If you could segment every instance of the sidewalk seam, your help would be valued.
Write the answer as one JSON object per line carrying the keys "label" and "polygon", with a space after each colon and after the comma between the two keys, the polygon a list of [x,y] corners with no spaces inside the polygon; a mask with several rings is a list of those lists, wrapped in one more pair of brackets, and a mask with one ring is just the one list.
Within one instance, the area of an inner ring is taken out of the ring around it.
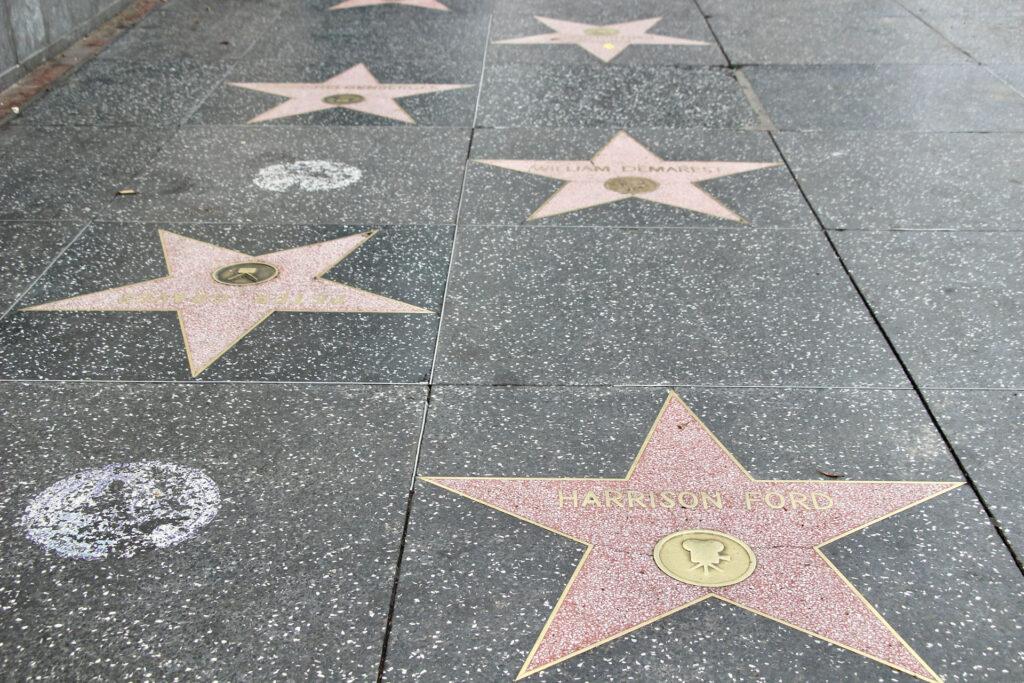
{"label": "sidewalk seam", "polygon": [[992,511],[941,425],[919,386],[879,318],[842,257],[837,247],[790,165],[771,131],[767,133],[771,139],[805,202],[817,221],[824,236],[848,279],[896,360],[917,396],[928,417],[960,471],[966,483],[971,489],[989,520],[992,527],[1004,545],[1021,574],[1024,574],[1024,564],[1013,548]]}
{"label": "sidewalk seam", "polygon": [[416,488],[415,484],[424,440],[432,395],[434,374],[440,347],[440,339],[456,250],[459,223],[465,195],[466,182],[475,133],[486,69],[487,57],[493,20],[493,11],[488,19],[478,90],[463,168],[463,176],[454,221],[448,267],[445,279],[438,316],[437,330],[434,343],[434,350],[428,376],[424,406],[421,421],[421,427],[414,458],[412,475],[409,485],[406,512],[397,556],[394,576],[387,618],[376,679],[377,683],[381,683],[384,677],[400,582],[402,566]]}
{"label": "sidewalk seam", "polygon": [[54,258],[50,260],[34,279],[17,295],[9,307],[0,314],[0,321],[5,320],[10,313],[15,310],[22,300],[41,280],[50,270],[53,266],[64,254],[81,236],[92,224],[91,221],[85,221],[81,228],[63,245]]}

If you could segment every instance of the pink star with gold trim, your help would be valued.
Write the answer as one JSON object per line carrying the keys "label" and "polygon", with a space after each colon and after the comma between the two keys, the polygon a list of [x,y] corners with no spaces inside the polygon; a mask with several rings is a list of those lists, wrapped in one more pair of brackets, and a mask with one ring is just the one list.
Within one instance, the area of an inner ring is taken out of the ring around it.
{"label": "pink star with gold trim", "polygon": [[364,64],[360,63],[321,83],[247,83],[233,82],[229,85],[286,97],[290,99],[251,119],[249,123],[274,119],[338,107],[410,123],[416,123],[395,100],[399,98],[469,87],[473,84],[381,84]]}
{"label": "pink star with gold trim", "polygon": [[647,33],[654,25],[660,21],[661,17],[607,25],[595,25],[535,16],[537,20],[556,32],[504,40],[494,41],[495,44],[575,44],[607,63],[631,45],[711,45],[707,42]]}
{"label": "pink star with gold trim", "polygon": [[561,180],[566,183],[530,216],[532,220],[633,198],[664,204],[744,223],[742,218],[699,187],[698,182],[780,165],[779,162],[665,161],[621,130],[591,160],[475,160],[479,162],[517,171]]}
{"label": "pink star with gold trim", "polygon": [[923,679],[938,682],[937,676],[820,550],[822,546],[961,485],[957,482],[904,482],[759,480],[752,478],[674,392],[668,398],[639,453],[624,479],[424,477],[426,481],[586,545],[586,551],[517,676],[528,676],[704,600],[715,597]]}
{"label": "pink star with gold trim", "polygon": [[437,0],[347,0],[337,5],[327,8],[330,10],[347,9],[361,7],[390,4],[395,4],[444,11],[450,11],[450,9]]}
{"label": "pink star with gold trim", "polygon": [[192,376],[198,375],[274,312],[393,313],[432,313],[424,309],[319,277],[376,233],[363,233],[291,249],[253,256],[161,230],[159,234],[169,276],[29,307],[25,311],[175,311],[178,315]]}

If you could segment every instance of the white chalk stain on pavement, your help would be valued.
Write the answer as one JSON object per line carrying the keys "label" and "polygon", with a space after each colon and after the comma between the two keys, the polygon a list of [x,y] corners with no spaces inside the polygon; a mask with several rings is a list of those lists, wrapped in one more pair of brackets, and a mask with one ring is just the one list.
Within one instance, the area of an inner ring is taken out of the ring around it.
{"label": "white chalk stain on pavement", "polygon": [[353,166],[334,162],[317,160],[304,160],[288,163],[271,165],[261,169],[253,182],[262,189],[277,192],[283,192],[295,187],[306,192],[324,191],[350,186],[360,180],[362,173],[360,169]]}
{"label": "white chalk stain on pavement", "polygon": [[219,489],[203,471],[167,463],[143,461],[134,463],[112,464],[102,468],[83,471],[55,483],[32,500],[22,519],[28,538],[65,557],[92,560],[112,557],[127,558],[152,549],[169,547],[185,540],[214,518],[220,506]]}

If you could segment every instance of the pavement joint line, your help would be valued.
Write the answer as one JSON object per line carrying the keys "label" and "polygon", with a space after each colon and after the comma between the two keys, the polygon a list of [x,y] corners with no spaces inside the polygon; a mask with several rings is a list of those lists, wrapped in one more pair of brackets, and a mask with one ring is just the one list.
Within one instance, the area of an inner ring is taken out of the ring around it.
{"label": "pavement joint line", "polygon": [[387,622],[384,628],[384,638],[381,644],[381,659],[377,669],[377,683],[381,683],[384,679],[384,669],[387,665],[387,647],[391,640],[391,628],[394,623],[394,610],[398,600],[398,588],[401,578],[401,562],[406,554],[406,541],[409,536],[409,523],[413,516],[413,498],[416,494],[416,475],[420,467],[420,455],[423,451],[423,438],[427,431],[427,418],[430,413],[430,400],[433,386],[427,385],[427,393],[423,400],[423,414],[420,420],[420,434],[416,441],[416,454],[413,459],[413,474],[409,482],[409,496],[406,506],[406,515],[401,526],[401,540],[398,544],[398,554],[395,560],[394,573],[394,581],[391,586],[391,600],[388,605]]}
{"label": "pavement joint line", "polygon": [[701,15],[708,29],[715,41],[718,48],[725,59],[727,64],[727,67],[731,69],[735,67],[724,46],[710,22],[710,17],[711,15],[706,12],[698,0],[693,0],[693,4]]}
{"label": "pavement joint line", "polygon": [[751,83],[741,68],[737,68],[732,71],[734,77],[752,109],[753,109],[760,123],[757,129],[770,132],[779,130],[778,129],[760,100]]}
{"label": "pavement joint line", "polygon": [[[213,380],[145,380],[106,378],[73,378],[61,379],[19,378],[0,378],[0,383],[16,384],[25,383],[44,384],[48,383],[109,384],[140,384],[198,386],[222,384],[276,385],[375,386],[480,388],[509,389],[530,389],[543,388],[571,390],[633,388],[671,389],[676,388],[743,390],[829,390],[852,391],[913,391],[909,385],[863,386],[786,385],[698,384],[675,383],[645,384],[514,384],[423,382],[350,381],[334,380],[255,380],[235,379]],[[982,388],[962,389],[976,391],[1024,391],[1017,388]],[[930,390],[956,391],[962,388],[938,388],[926,387]]]}
{"label": "pavement joint line", "polygon": [[1021,574],[1024,575],[1024,560],[1017,554],[994,514],[953,445],[950,439],[942,428],[936,416],[893,341],[850,270],[817,212],[795,174],[773,134],[769,132],[769,136],[783,160],[804,200],[814,216],[840,265],[846,274],[849,281],[911,385],[934,428],[942,440],[966,482],[989,519],[991,526],[998,536]]}
{"label": "pavement joint line", "polygon": [[407,494],[407,504],[401,539],[396,562],[395,575],[391,594],[387,620],[383,637],[380,661],[376,678],[376,683],[382,683],[387,660],[388,647],[390,639],[400,580],[404,552],[415,492],[411,489]]}
{"label": "pavement joint line", "polygon": [[490,43],[493,23],[493,11],[489,17],[485,38],[480,78],[478,82],[478,90],[474,107],[474,114],[472,124],[474,131],[477,127],[477,123],[484,82],[486,71],[487,58],[490,47]]}
{"label": "pavement joint line", "polygon": [[985,71],[1008,87],[1019,96],[1024,98],[1024,91],[997,72],[993,71],[990,65],[982,62],[968,51],[957,44],[944,33],[933,25],[923,17],[914,12],[899,0],[893,0],[897,4],[954,48],[971,60],[977,65],[985,69]]}
{"label": "pavement joint line", "polygon": [[[758,228],[754,226],[739,228],[729,225],[714,226],[704,225],[687,226],[683,225],[620,226],[610,225],[540,225],[527,226],[510,223],[459,223],[458,227],[517,229],[527,227],[569,229],[642,231],[716,231],[767,234],[778,232],[809,232],[818,228],[780,226],[767,228]],[[96,225],[133,223],[143,225],[212,226],[252,227],[260,223],[227,220],[201,221],[120,219],[106,218],[68,217],[70,218],[44,219],[32,218],[0,219],[0,224],[39,223],[75,223],[88,222]],[[1024,232],[1024,228],[1007,229],[982,227],[933,228],[917,227],[895,227],[860,229],[826,227],[827,232],[836,233],[876,234],[904,233],[985,233],[1009,235]],[[401,229],[435,226],[455,227],[456,223],[441,221],[436,222],[359,224],[360,228],[378,228]],[[275,221],[274,225],[282,227],[310,225],[309,221],[301,222]],[[324,223],[325,226],[352,227],[352,223]]]}
{"label": "pavement joint line", "polygon": [[[400,581],[402,565],[415,492],[415,484],[430,407],[433,384],[433,378],[440,346],[440,339],[457,243],[459,219],[461,215],[465,193],[466,183],[486,69],[487,55],[487,47],[485,47],[483,56],[472,125],[470,129],[463,166],[463,175],[454,220],[448,265],[445,278],[434,341],[434,348],[426,386],[426,393],[421,420],[421,426],[417,442],[407,496],[407,504],[396,561],[387,619],[382,641],[380,658],[376,680],[381,683],[384,676]],[[489,16],[485,45],[489,46],[494,13]]]}
{"label": "pavement joint line", "polygon": [[458,231],[458,220],[463,202],[469,163],[469,156],[471,152],[474,132],[470,131],[470,137],[463,169],[463,175],[452,233],[452,239],[449,251],[449,256],[438,314],[438,320],[431,363],[428,374],[427,384],[432,386],[434,379],[434,373],[437,361],[445,311],[457,245]]}
{"label": "pavement joint line", "polygon": [[958,45],[933,25],[926,19],[908,7],[900,0],[893,0],[893,2],[928,28],[956,50],[978,65],[982,63],[969,52]]}
{"label": "pavement joint line", "polygon": [[493,21],[493,12],[489,17],[485,40],[485,47],[481,65],[481,70],[474,110],[473,122],[469,132],[469,138],[463,163],[463,176],[459,192],[454,220],[448,265],[446,272],[438,315],[437,330],[435,336],[433,353],[427,381],[428,385],[432,386],[438,357],[441,334],[443,327],[445,311],[457,245],[458,229],[464,201],[467,178],[472,152],[476,129],[476,124],[482,92]]}
{"label": "pavement joint line", "polygon": [[[266,28],[261,31],[251,42],[249,46],[237,57],[233,60],[233,66],[240,64],[243,59],[248,57],[249,53],[253,50],[263,37],[270,33],[275,27],[284,13],[285,3],[282,3],[273,17],[269,17],[267,23]],[[262,60],[265,61],[279,61],[277,60]]]}
{"label": "pavement joint line", "polygon": [[1000,74],[992,70],[990,65],[985,64],[980,65],[992,76],[1003,83],[1021,97],[1024,98],[1024,89],[1019,88]]}
{"label": "pavement joint line", "polygon": [[112,41],[142,20],[149,12],[165,0],[138,0],[47,61],[0,93],[0,127],[16,116],[11,107],[23,108],[49,90],[50,86],[66,78],[104,51]]}
{"label": "pavement joint line", "polygon": [[380,683],[383,679],[387,660],[387,656],[400,582],[402,564],[415,491],[415,483],[418,466],[423,443],[431,398],[431,388],[428,384],[421,417],[421,426],[417,441],[407,499],[407,503],[399,546],[396,558],[395,570],[384,634],[382,640],[380,660],[376,680]]}
{"label": "pavement joint line", "polygon": [[19,378],[0,378],[0,383],[15,384],[63,384],[67,383],[84,384],[140,384],[194,386],[221,384],[237,384],[260,385],[300,385],[351,386],[385,386],[408,387],[428,387],[426,382],[347,381],[335,380],[253,380],[235,379],[213,380],[149,380],[107,378],[63,378],[59,379]]}
{"label": "pavement joint line", "polygon": [[742,70],[743,65],[733,63],[721,41],[710,22],[710,16],[701,6],[699,0],[692,0],[704,20],[705,24],[715,41],[721,53],[726,60],[727,64],[726,68],[730,70],[741,91],[760,123],[756,126],[746,127],[747,130],[762,131],[768,132],[778,130],[749,80]]}
{"label": "pavement joint line", "polygon": [[16,297],[9,307],[0,314],[0,321],[5,320],[18,306],[24,297],[39,283],[55,264],[66,252],[91,226],[91,222],[86,222],[61,248],[54,258],[50,260],[39,274]]}
{"label": "pavement joint line", "polygon": [[180,130],[199,110],[227,80],[234,73],[238,66],[238,61],[227,64],[225,70],[221,75],[210,87],[206,93],[197,98],[195,105],[183,114],[175,125],[176,129]]}
{"label": "pavement joint line", "polygon": [[418,467],[425,433],[425,429],[432,397],[432,386],[427,385],[424,400],[424,406],[421,421],[421,428],[418,437],[416,451],[414,456],[413,469],[408,491],[411,493],[415,488],[415,483],[418,472]]}
{"label": "pavement joint line", "polygon": [[413,462],[412,473],[407,494],[407,502],[400,542],[396,559],[396,564],[385,630],[382,641],[381,653],[376,682],[381,683],[385,672],[388,649],[398,594],[402,564],[415,491],[415,482],[420,458],[431,399],[432,387],[428,385],[425,397],[421,419],[421,426],[418,438]]}
{"label": "pavement joint line", "polygon": [[948,392],[959,391],[982,392],[1009,392],[1018,393],[1024,391],[1024,387],[952,387],[930,386],[924,386],[923,389],[927,391],[941,391]]}

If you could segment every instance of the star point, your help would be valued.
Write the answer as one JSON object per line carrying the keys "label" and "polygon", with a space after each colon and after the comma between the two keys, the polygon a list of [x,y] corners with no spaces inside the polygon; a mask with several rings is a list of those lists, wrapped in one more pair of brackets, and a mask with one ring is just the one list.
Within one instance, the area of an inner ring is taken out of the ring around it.
{"label": "star point", "polygon": [[609,62],[631,45],[711,45],[707,42],[647,33],[662,18],[659,17],[607,25],[595,25],[537,16],[534,18],[555,32],[517,38],[494,41],[495,44],[575,44],[604,62]]}
{"label": "star point", "polygon": [[473,84],[420,84],[380,83],[362,62],[321,83],[293,83],[229,82],[228,85],[289,98],[285,101],[249,120],[248,124],[334,108],[342,108],[412,124],[414,120],[396,101],[400,98],[469,87]]}
{"label": "star point", "polygon": [[624,131],[620,131],[589,160],[513,160],[479,159],[474,161],[511,170],[561,180],[564,184],[529,216],[530,221],[633,198],[672,206],[736,222],[747,223],[744,219],[700,187],[697,183],[718,178],[778,166],[779,162],[681,161],[667,161],[660,158]]}
{"label": "star point", "polygon": [[516,677],[524,678],[707,599],[717,598],[925,680],[940,679],[820,550],[822,546],[962,485],[958,482],[764,480],[754,479],[675,394],[670,393],[636,458],[623,478],[542,478],[422,477],[425,481],[581,543],[586,550]]}
{"label": "star point", "polygon": [[355,8],[388,4],[394,4],[443,11],[451,11],[449,8],[437,0],[346,0],[327,9],[331,10],[350,9]]}
{"label": "star point", "polygon": [[433,313],[425,309],[320,277],[374,235],[376,231],[357,234],[295,248],[254,256],[163,230],[158,230],[168,272],[167,276],[29,307],[24,311],[174,311],[177,315],[192,376],[197,376],[275,312],[398,313]]}

